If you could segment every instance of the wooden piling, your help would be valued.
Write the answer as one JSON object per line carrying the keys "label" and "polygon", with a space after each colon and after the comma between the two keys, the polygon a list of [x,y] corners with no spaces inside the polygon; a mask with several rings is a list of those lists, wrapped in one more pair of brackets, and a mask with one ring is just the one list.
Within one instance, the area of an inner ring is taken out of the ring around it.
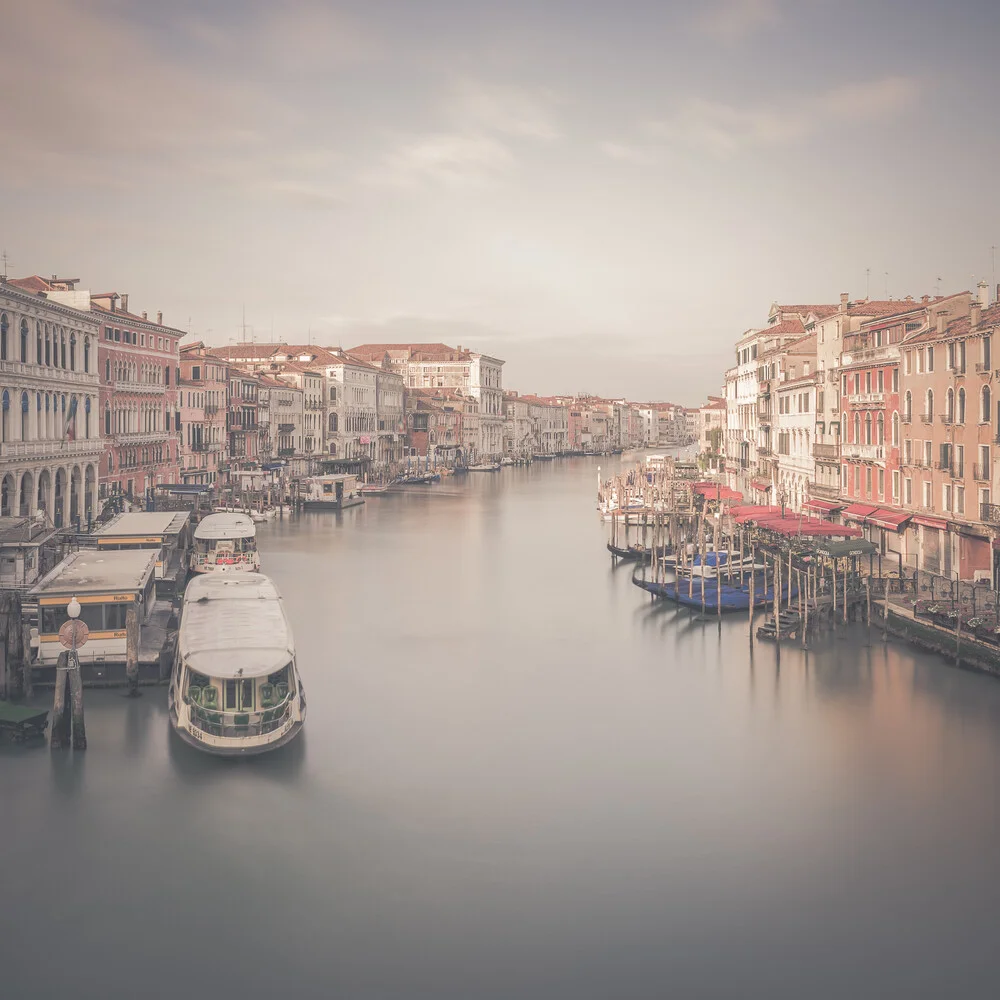
{"label": "wooden piling", "polygon": [[137,611],[135,603],[129,606],[126,615],[126,673],[129,697],[137,697],[139,693],[139,667],[138,663],[139,643],[139,632]]}
{"label": "wooden piling", "polygon": [[67,676],[68,672],[67,666],[68,652],[61,652],[58,657],[55,674],[55,685],[50,733],[50,745],[52,749],[61,749],[70,742],[70,717],[68,711],[66,692],[68,680]]}
{"label": "wooden piling", "polygon": [[67,659],[69,687],[72,709],[72,743],[74,750],[86,750],[87,744],[84,710],[83,688],[78,654],[75,650],[69,652]]}

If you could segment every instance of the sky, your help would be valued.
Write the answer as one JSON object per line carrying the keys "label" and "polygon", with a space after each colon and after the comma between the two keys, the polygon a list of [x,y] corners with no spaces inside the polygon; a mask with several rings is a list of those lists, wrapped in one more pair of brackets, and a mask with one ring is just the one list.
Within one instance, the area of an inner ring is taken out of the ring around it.
{"label": "sky", "polygon": [[682,3],[623,0],[366,0],[359,2],[32,0],[7,9],[0,37],[0,241],[10,273],[78,276],[84,289],[128,292],[132,310],[145,310],[213,345],[247,338],[336,345],[423,340],[461,344],[505,359],[504,386],[532,393],[584,392],[695,404],[719,388],[741,332],[764,324],[771,302],[836,303],[842,290],[857,298],[947,293],[996,279],[993,245],[1000,244],[1000,134],[995,125],[1000,4],[986,0],[710,0]]}

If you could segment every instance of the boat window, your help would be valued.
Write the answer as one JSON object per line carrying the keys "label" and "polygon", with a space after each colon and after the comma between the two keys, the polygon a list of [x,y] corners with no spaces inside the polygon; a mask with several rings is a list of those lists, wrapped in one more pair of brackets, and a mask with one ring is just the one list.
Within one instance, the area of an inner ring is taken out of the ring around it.
{"label": "boat window", "polygon": [[52,606],[43,606],[41,610],[41,634],[53,634],[58,632],[62,624],[68,620],[68,616],[65,605],[60,604]]}
{"label": "boat window", "polygon": [[238,708],[237,699],[237,680],[225,680],[224,699],[224,709],[229,710],[235,710]]}
{"label": "boat window", "polygon": [[189,691],[192,688],[204,688],[210,685],[210,679],[206,676],[199,673],[189,668],[187,672],[187,687]]}
{"label": "boat window", "polygon": [[126,621],[127,611],[131,602],[123,602],[104,606],[105,615],[104,616],[105,628],[111,630],[124,630],[126,627]]}
{"label": "boat window", "polygon": [[252,679],[243,679],[241,687],[240,707],[244,710],[252,710],[255,706],[254,698],[255,690],[255,681]]}
{"label": "boat window", "polygon": [[95,604],[81,603],[81,610],[80,619],[93,631],[99,631],[105,628],[103,617],[104,605],[100,604]]}
{"label": "boat window", "polygon": [[289,679],[290,664],[284,667],[280,670],[268,676],[267,680],[269,684],[274,685],[281,683],[287,684]]}

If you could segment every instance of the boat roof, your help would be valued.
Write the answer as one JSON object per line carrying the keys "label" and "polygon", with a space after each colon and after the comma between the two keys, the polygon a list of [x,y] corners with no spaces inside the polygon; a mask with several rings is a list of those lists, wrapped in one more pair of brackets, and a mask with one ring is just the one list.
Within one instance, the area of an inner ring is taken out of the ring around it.
{"label": "boat roof", "polygon": [[289,663],[295,653],[292,634],[278,590],[271,579],[260,573],[220,571],[199,576],[192,580],[186,589],[178,639],[179,653],[192,669],[212,678],[257,677],[276,672]]}
{"label": "boat roof", "polygon": [[216,540],[249,537],[255,537],[256,533],[255,525],[250,516],[244,513],[213,513],[202,519],[197,526],[194,538],[201,540]]}
{"label": "boat roof", "polygon": [[128,512],[116,516],[93,534],[100,538],[178,534],[190,518],[190,511],[180,512]]}
{"label": "boat roof", "polygon": [[157,550],[133,548],[124,550],[88,549],[73,553],[51,570],[30,592],[35,596],[78,595],[138,591],[143,590],[154,569],[158,554]]}

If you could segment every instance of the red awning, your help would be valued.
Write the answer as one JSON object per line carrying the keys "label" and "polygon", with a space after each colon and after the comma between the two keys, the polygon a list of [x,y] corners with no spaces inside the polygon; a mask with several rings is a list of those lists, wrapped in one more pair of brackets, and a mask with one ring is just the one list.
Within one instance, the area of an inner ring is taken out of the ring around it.
{"label": "red awning", "polygon": [[945,519],[927,515],[914,515],[912,518],[913,523],[940,530],[947,530],[948,524]]}
{"label": "red awning", "polygon": [[802,503],[802,509],[828,515],[844,510],[845,504],[817,498],[812,498]]}
{"label": "red awning", "polygon": [[879,508],[869,504],[855,503],[845,508],[842,512],[843,517],[853,520],[864,520],[869,518]]}
{"label": "red awning", "polygon": [[787,536],[842,537],[846,538],[862,536],[861,529],[853,526],[836,525],[822,519],[805,515],[787,514],[783,519],[780,514],[761,518],[758,522],[758,527]]}
{"label": "red awning", "polygon": [[909,511],[883,507],[878,509],[868,518],[868,522],[884,529],[898,532],[903,531],[913,515]]}
{"label": "red awning", "polygon": [[761,491],[769,491],[773,488],[770,482],[758,480],[755,480],[750,483],[753,489]]}

